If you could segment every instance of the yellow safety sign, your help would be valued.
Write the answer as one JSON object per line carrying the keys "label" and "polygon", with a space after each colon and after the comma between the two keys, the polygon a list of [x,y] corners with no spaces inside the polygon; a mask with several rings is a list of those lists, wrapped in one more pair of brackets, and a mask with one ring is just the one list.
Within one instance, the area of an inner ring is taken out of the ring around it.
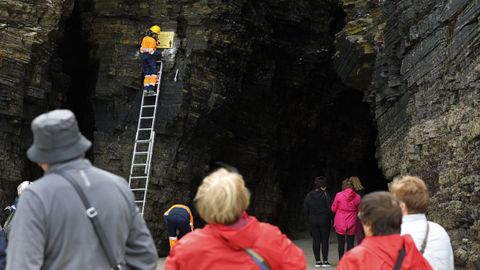
{"label": "yellow safety sign", "polygon": [[176,32],[164,32],[162,30],[158,36],[157,48],[163,49],[167,48],[171,48],[173,47],[174,33]]}

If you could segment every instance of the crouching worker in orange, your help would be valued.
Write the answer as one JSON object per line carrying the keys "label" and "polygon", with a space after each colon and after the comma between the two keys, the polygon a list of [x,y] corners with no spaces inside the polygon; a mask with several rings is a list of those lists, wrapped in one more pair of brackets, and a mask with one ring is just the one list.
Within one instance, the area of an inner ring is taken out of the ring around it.
{"label": "crouching worker in orange", "polygon": [[402,220],[402,213],[398,201],[388,192],[381,191],[368,194],[361,201],[358,215],[363,225],[366,237],[361,244],[347,252],[341,259],[336,269],[339,270],[368,270],[372,269],[385,270],[431,270],[433,269],[423,256],[417,249],[414,241],[410,235],[400,235],[400,231]]}
{"label": "crouching worker in orange", "polygon": [[157,79],[156,60],[160,55],[157,49],[157,44],[158,36],[160,33],[160,28],[158,25],[154,25],[149,29],[148,33],[142,40],[140,51],[140,56],[143,61],[144,65],[144,93],[149,94],[154,93],[154,90]]}
{"label": "crouching worker in orange", "polygon": [[164,219],[166,223],[169,237],[169,243],[171,248],[175,245],[177,241],[189,232],[193,231],[193,217],[191,211],[188,206],[180,204],[175,204],[168,209],[164,214]]}

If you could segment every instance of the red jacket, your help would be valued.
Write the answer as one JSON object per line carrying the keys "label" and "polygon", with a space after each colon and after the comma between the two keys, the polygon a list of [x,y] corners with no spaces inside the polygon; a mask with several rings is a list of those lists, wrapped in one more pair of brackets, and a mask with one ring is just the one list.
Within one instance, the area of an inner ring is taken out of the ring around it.
{"label": "red jacket", "polygon": [[287,270],[302,270],[306,269],[306,261],[303,252],[284,235],[278,228],[267,223],[260,222],[254,217],[249,217],[244,213],[240,221],[232,226],[227,226],[219,224],[209,224],[202,229],[198,229],[186,235],[174,246],[166,260],[165,270],[215,270],[219,269],[224,270],[258,270],[260,268],[244,250],[244,248],[251,248],[266,260],[272,270],[279,270],[283,269]]}
{"label": "red jacket", "polygon": [[350,188],[348,188],[336,194],[334,201],[332,205],[331,210],[335,213],[334,222],[333,226],[337,234],[346,235],[354,235],[356,225],[358,208],[361,199],[359,195]]}
{"label": "red jacket", "polygon": [[359,246],[352,249],[345,254],[340,261],[336,269],[339,270],[368,270],[372,269],[385,270],[391,270],[394,266],[401,250],[402,244],[405,246],[405,256],[402,263],[401,270],[429,270],[433,269],[423,256],[417,249],[413,240],[410,235],[405,235],[393,234],[395,235],[379,236],[374,236],[366,237]]}

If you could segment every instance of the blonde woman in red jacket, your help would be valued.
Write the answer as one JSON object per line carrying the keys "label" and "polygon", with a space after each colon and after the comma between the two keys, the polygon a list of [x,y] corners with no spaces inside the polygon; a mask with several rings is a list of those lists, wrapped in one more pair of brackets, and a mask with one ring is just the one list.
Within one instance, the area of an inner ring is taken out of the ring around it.
{"label": "blonde woman in red jacket", "polygon": [[198,229],[188,234],[177,242],[166,261],[165,270],[226,270],[248,270],[269,269],[302,270],[306,269],[306,262],[303,252],[286,237],[278,228],[267,223],[260,222],[254,217],[248,215],[245,211],[249,204],[250,195],[240,174],[222,168],[214,172],[205,178],[198,190],[194,200],[196,208],[201,217],[209,224],[202,229]]}

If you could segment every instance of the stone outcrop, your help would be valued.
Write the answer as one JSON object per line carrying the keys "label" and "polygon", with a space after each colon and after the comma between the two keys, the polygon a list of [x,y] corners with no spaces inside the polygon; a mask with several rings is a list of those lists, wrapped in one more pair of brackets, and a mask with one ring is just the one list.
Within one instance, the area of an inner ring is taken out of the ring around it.
{"label": "stone outcrop", "polygon": [[14,199],[16,187],[23,179],[31,179],[41,174],[31,163],[26,161],[25,154],[26,148],[31,139],[29,128],[30,121],[34,116],[51,107],[59,107],[65,100],[64,94],[55,90],[69,84],[69,80],[61,71],[61,66],[55,65],[58,60],[55,55],[55,42],[63,35],[58,30],[65,15],[69,13],[73,6],[73,1],[51,0],[46,2],[34,1],[14,1],[0,1],[0,165],[1,177],[0,186],[2,195],[0,201],[2,206],[8,205]]}
{"label": "stone outcrop", "polygon": [[[414,2],[401,0],[380,2],[385,22],[378,31],[378,23],[371,21],[353,44],[354,49],[341,45],[350,40],[347,27],[336,37],[340,56],[354,51],[354,65],[371,67],[372,63],[365,59],[365,45],[357,40],[367,40],[369,45],[377,45],[375,67],[372,76],[372,84],[358,88],[363,91],[368,87],[368,95],[379,133],[377,154],[383,172],[388,179],[407,173],[421,176],[428,184],[432,197],[429,217],[446,228],[452,240],[456,264],[471,269],[480,269],[479,244],[479,178],[478,173],[480,164],[478,160],[479,116],[478,106],[480,69],[479,52],[480,29],[478,21],[480,14],[480,4],[476,1],[426,1]],[[359,25],[355,15],[348,17],[347,25]],[[336,67],[340,75],[346,69],[341,65]],[[343,78],[348,80],[351,73],[346,72]],[[370,13],[378,12],[375,6]],[[367,80],[363,77],[352,81]],[[377,29],[372,32],[367,29]]]}
{"label": "stone outcrop", "polygon": [[380,3],[376,1],[366,0],[356,1],[348,0],[342,2],[342,6],[346,14],[346,23],[342,30],[336,33],[335,42],[335,53],[333,57],[334,66],[335,70],[342,81],[351,87],[364,93],[365,100],[372,101],[374,94],[371,87],[373,73],[375,68],[375,59],[377,55],[377,51],[383,46],[383,29],[385,25]]}
{"label": "stone outcrop", "polygon": [[388,178],[400,173],[420,174],[428,183],[433,197],[429,216],[447,229],[452,239],[456,260],[459,265],[466,265],[470,269],[480,269],[480,255],[479,197],[478,169],[480,165],[478,158],[479,117],[478,106],[480,78],[479,54],[480,26],[477,21],[480,14],[480,3],[473,1],[459,1],[423,2],[417,5],[407,6],[405,1],[399,1],[396,5],[391,4],[384,6],[387,19],[384,35],[385,39],[385,64],[388,68],[387,85],[392,85],[392,78],[400,78],[394,89],[398,97],[394,103],[376,104],[376,116],[379,133],[379,156],[382,169]]}

